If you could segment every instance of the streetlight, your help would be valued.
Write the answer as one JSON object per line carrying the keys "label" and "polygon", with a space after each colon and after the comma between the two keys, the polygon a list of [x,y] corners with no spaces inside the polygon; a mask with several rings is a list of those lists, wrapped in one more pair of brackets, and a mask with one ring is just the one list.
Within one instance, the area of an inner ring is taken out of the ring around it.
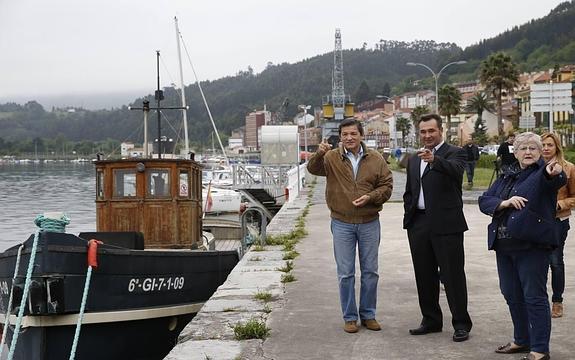
{"label": "streetlight", "polygon": [[304,151],[305,161],[307,164],[308,157],[307,148],[308,150],[307,143],[307,110],[312,108],[311,107],[310,105],[299,105],[299,106],[303,111],[303,116],[302,116],[304,124]]}
{"label": "streetlight", "polygon": [[435,82],[435,110],[439,115],[438,100],[438,83],[439,77],[444,70],[448,67],[452,65],[458,65],[465,64],[468,62],[464,60],[460,60],[462,61],[457,61],[446,64],[439,72],[435,73],[430,67],[426,65],[421,63],[407,62],[406,65],[409,66],[421,66],[425,68],[430,71],[433,75]]}

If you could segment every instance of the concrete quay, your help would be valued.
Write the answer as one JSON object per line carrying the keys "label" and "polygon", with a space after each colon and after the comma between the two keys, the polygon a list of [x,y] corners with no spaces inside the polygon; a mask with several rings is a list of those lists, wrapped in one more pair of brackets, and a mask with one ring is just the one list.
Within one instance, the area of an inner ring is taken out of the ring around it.
{"label": "concrete quay", "polygon": [[[469,311],[474,324],[468,341],[459,344],[452,341],[451,319],[444,292],[439,296],[444,315],[444,332],[420,336],[410,336],[407,330],[418,326],[421,318],[407,236],[402,227],[403,205],[400,198],[405,186],[405,174],[394,172],[394,193],[381,212],[381,244],[379,250],[379,281],[377,319],[384,329],[376,333],[363,328],[356,334],[347,334],[343,330],[328,213],[324,198],[325,180],[320,177],[310,197],[312,205],[306,219],[307,236],[295,247],[301,255],[294,260],[294,274],[297,281],[286,284],[280,283],[281,273],[276,269],[283,265],[281,247],[267,247],[263,252],[249,251],[226,281],[182,333],[178,344],[165,359],[247,359],[251,360],[332,359],[381,359],[385,360],[462,359],[520,359],[522,354],[502,355],[493,353],[495,348],[512,340],[512,326],[508,308],[499,289],[494,252],[487,251],[486,228],[490,219],[479,211],[476,202],[479,191],[464,191],[464,210],[470,229],[465,234],[466,268],[469,298]],[[575,260],[574,234],[570,232],[565,251],[566,272],[565,317],[552,320],[551,357],[555,360],[575,359],[575,345],[569,333],[575,311],[575,275],[568,266]],[[266,340],[235,341],[231,326],[252,318],[262,319],[272,331]],[[304,193],[268,226],[268,233],[292,231],[296,219],[309,201]],[[253,294],[259,291],[272,292],[273,298],[269,304],[272,313],[267,313],[264,304],[254,299]],[[359,270],[355,286],[359,288]]]}

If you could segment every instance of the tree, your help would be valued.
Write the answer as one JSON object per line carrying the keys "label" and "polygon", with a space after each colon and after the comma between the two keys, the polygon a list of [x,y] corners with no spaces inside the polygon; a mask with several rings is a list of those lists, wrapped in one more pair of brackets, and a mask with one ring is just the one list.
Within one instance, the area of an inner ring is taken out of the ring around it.
{"label": "tree", "polygon": [[[426,105],[420,105],[413,108],[410,117],[411,120],[416,133],[418,133],[419,132],[418,123],[422,115],[430,113],[430,108]],[[416,137],[416,141],[419,145],[419,141],[417,135]]]}
{"label": "tree", "polygon": [[472,137],[476,144],[480,146],[483,146],[488,143],[487,128],[482,118],[478,117],[475,122],[474,127],[474,132],[472,135]]}
{"label": "tree", "polygon": [[446,127],[447,131],[446,142],[451,143],[451,116],[456,115],[460,112],[461,102],[461,94],[458,89],[451,85],[447,84],[439,88],[438,95],[439,95],[438,100],[439,110],[440,114],[447,117]]}
{"label": "tree", "polygon": [[396,120],[396,131],[401,131],[402,137],[402,146],[406,147],[405,146],[405,139],[411,128],[411,124],[410,120],[401,116],[398,116]]}
{"label": "tree", "polygon": [[363,80],[357,89],[355,93],[354,98],[355,102],[359,104],[370,99],[371,97],[370,93],[370,89],[365,80]]}
{"label": "tree", "polygon": [[488,139],[486,132],[487,129],[485,123],[482,118],[482,115],[485,110],[490,111],[494,111],[494,107],[490,100],[485,93],[481,92],[477,92],[473,97],[469,99],[468,105],[466,107],[466,111],[474,112],[478,115],[474,125],[474,132],[472,136],[476,143],[481,146],[486,144]]}
{"label": "tree", "polygon": [[387,82],[385,82],[382,89],[381,94],[382,95],[389,97],[390,97],[391,93],[391,88],[389,83]]}
{"label": "tree", "polygon": [[510,56],[502,52],[498,52],[491,55],[481,63],[480,70],[480,82],[485,85],[486,89],[492,93],[497,100],[498,124],[498,134],[501,139],[503,136],[503,126],[502,103],[503,90],[511,92],[518,83],[519,79],[519,71],[516,64],[512,60]]}

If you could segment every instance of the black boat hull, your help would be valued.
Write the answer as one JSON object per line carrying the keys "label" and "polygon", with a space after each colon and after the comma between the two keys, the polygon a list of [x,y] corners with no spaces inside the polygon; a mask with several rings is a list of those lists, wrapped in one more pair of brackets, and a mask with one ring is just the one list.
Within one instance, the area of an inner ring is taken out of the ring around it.
{"label": "black boat hull", "polygon": [[[101,245],[98,251],[98,267],[93,270],[85,310],[85,314],[77,349],[77,359],[159,360],[163,358],[174,345],[181,330],[193,317],[205,302],[225,280],[239,259],[237,251],[135,250],[105,245]],[[16,350],[16,359],[43,360],[68,358],[72,344],[77,314],[80,309],[87,269],[87,249],[85,240],[70,234],[42,233],[39,240],[30,290]],[[17,246],[0,254],[0,300],[6,309],[16,260]],[[13,305],[10,323],[14,325],[23,291],[33,238],[25,241],[15,285]],[[10,344],[13,330],[12,326],[6,329]]]}

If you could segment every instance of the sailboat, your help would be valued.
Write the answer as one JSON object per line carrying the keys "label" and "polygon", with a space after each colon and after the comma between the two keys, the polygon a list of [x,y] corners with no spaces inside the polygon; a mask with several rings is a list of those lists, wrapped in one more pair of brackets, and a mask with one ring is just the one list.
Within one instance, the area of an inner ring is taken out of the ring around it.
{"label": "sailboat", "polygon": [[[8,350],[8,359],[41,360],[81,359],[86,360],[117,359],[162,360],[175,344],[181,331],[229,274],[239,260],[239,251],[198,250],[205,246],[207,234],[202,232],[202,165],[191,159],[162,158],[161,146],[159,151],[157,156],[135,159],[107,160],[100,157],[94,162],[96,189],[95,197],[97,231],[74,234],[65,233],[66,216],[41,216],[36,219],[39,230],[22,243],[0,253],[0,301],[5,312],[0,318],[4,330],[0,350]],[[160,102],[163,97],[158,74],[157,111],[161,110]]]}

